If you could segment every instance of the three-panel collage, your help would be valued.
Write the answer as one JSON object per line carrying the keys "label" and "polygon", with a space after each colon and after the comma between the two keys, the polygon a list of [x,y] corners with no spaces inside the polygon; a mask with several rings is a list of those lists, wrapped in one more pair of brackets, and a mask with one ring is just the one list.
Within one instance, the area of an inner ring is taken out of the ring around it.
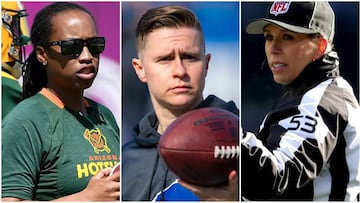
{"label": "three-panel collage", "polygon": [[360,201],[360,148],[359,63],[360,1],[354,1],[175,1],[29,1],[1,1],[1,50],[2,75],[1,98],[1,201],[176,201],[324,201]]}

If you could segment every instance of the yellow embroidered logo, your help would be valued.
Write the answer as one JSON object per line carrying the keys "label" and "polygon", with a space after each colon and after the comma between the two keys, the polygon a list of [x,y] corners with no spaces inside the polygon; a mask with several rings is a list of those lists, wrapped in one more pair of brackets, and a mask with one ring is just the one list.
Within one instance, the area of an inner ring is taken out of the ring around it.
{"label": "yellow embroidered logo", "polygon": [[108,153],[111,151],[107,144],[106,138],[101,132],[99,128],[95,128],[97,129],[90,129],[92,130],[86,129],[83,135],[85,139],[87,139],[94,149],[94,152],[98,154],[99,152],[104,151]]}

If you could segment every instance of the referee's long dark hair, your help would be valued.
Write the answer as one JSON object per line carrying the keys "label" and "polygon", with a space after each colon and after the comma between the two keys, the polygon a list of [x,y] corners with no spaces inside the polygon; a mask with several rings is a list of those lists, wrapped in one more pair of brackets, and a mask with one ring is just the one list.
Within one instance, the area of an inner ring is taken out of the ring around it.
{"label": "referee's long dark hair", "polygon": [[47,75],[45,70],[46,66],[40,63],[37,58],[36,51],[36,47],[39,46],[46,48],[49,41],[49,37],[53,29],[52,24],[52,20],[54,16],[65,11],[72,10],[80,10],[86,12],[92,18],[95,24],[94,18],[90,12],[83,7],[77,4],[70,2],[56,2],[45,7],[37,13],[33,22],[31,29],[31,40],[33,47],[33,49],[26,61],[23,79],[23,99],[25,99],[32,96],[38,92],[47,85]]}

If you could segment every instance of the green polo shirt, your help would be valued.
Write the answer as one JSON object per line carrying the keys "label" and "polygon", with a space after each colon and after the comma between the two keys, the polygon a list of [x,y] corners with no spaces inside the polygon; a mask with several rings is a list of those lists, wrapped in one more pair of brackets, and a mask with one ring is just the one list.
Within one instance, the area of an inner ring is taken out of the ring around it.
{"label": "green polo shirt", "polygon": [[104,168],[113,166],[120,160],[120,137],[119,129],[112,113],[106,107],[88,99],[83,99],[87,106],[87,116],[82,115],[67,109],[57,97],[45,89],[42,91],[18,104],[2,122],[2,197],[15,197],[27,200],[51,200],[78,192],[84,189],[91,177]]}

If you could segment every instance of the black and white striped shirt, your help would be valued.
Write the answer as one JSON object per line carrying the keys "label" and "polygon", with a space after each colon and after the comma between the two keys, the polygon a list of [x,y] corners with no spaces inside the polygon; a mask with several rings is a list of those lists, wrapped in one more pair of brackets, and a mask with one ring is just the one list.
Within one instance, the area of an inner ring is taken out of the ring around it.
{"label": "black and white striped shirt", "polygon": [[360,108],[352,89],[348,82],[341,77],[333,74],[338,68],[337,63],[327,64],[321,61],[317,61],[310,64],[293,83],[286,87],[286,93],[279,100],[274,109],[267,114],[256,135],[245,131],[242,133],[241,144],[242,148],[241,157],[241,190],[243,199],[256,200],[313,200],[320,201],[337,200],[354,201],[359,200],[360,188]]}

